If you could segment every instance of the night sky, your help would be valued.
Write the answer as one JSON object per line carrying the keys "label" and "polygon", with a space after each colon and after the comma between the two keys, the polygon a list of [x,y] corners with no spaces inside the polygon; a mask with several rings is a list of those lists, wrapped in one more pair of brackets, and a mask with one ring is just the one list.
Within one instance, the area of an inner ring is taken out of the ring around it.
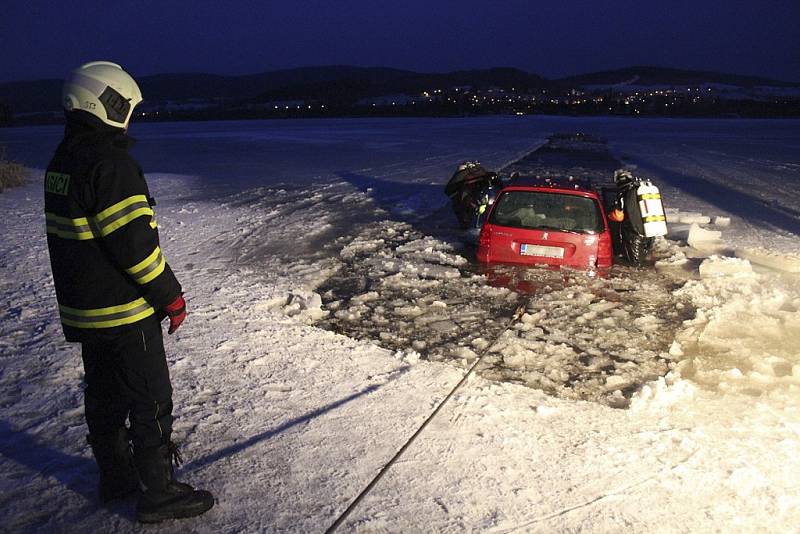
{"label": "night sky", "polygon": [[319,65],[385,66],[419,71],[436,72],[498,66],[516,67],[551,78],[636,65],[651,65],[753,75],[800,82],[800,0],[627,0],[607,1],[547,0],[470,0],[448,1],[320,0],[268,1],[223,0],[167,1],[5,0],[0,11],[0,81],[62,77],[72,68],[88,60],[105,59],[119,62],[135,75],[175,72],[207,72],[221,74],[248,74],[284,68]]}

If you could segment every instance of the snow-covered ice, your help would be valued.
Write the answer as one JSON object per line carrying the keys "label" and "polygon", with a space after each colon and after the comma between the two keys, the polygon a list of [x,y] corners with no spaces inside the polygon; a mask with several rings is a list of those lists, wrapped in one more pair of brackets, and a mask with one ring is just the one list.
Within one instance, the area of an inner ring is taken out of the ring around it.
{"label": "snow-covered ice", "polygon": [[[489,118],[461,120],[288,122],[219,124],[145,125],[140,151],[158,207],[164,251],[187,291],[190,318],[167,343],[176,402],[175,436],[188,459],[179,476],[216,493],[218,505],[201,518],[149,527],[153,531],[321,531],[329,526],[464,374],[464,366],[486,351],[485,362],[344,524],[344,531],[591,531],[792,531],[800,521],[800,284],[798,273],[800,218],[792,195],[800,181],[800,124],[790,121],[633,121],[618,119]],[[470,264],[463,244],[446,228],[430,227],[431,217],[447,216],[441,186],[459,159],[475,158],[497,167],[536,147],[550,132],[578,130],[603,135],[627,165],[656,180],[665,196],[671,235],[657,241],[655,270],[617,266],[608,278],[513,268],[485,274]],[[96,472],[84,437],[79,350],[62,342],[48,266],[39,183],[0,194],[4,236],[0,243],[0,524],[8,531],[135,531],[131,501],[100,507],[94,496]],[[49,153],[58,136],[55,129],[0,129],[0,140],[22,154]],[[693,224],[723,244],[711,252],[687,242]],[[193,158],[223,136],[231,150]],[[503,322],[520,304],[525,314],[508,330]],[[215,188],[223,168],[242,176]],[[254,183],[264,168],[281,177]],[[158,155],[171,151],[160,167]]]}

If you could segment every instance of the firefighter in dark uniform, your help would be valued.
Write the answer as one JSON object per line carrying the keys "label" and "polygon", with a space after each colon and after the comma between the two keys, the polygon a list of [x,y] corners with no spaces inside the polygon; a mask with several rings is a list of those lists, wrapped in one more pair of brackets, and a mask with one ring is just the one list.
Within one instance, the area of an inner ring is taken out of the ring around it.
{"label": "firefighter in dark uniform", "polygon": [[67,121],[64,137],[45,173],[45,206],[48,246],[60,317],[66,341],[81,343],[85,377],[85,412],[91,448],[100,470],[100,495],[103,500],[122,498],[141,489],[136,516],[142,523],[198,515],[213,507],[213,495],[175,480],[172,464],[181,458],[170,438],[172,426],[172,390],[165,356],[160,320],[169,317],[171,335],[187,316],[181,288],[160,248],[153,201],[138,163],[126,152],[132,141],[126,131],[134,108],[143,99],[135,80],[116,63],[94,61],[74,70],[64,85],[63,98]]}

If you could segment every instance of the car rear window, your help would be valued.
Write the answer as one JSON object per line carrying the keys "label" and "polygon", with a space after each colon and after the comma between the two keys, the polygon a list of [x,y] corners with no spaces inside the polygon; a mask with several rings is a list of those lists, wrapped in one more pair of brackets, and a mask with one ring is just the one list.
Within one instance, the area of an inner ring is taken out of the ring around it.
{"label": "car rear window", "polygon": [[492,212],[489,222],[497,225],[528,229],[549,229],[584,233],[591,232],[600,232],[604,229],[598,203],[593,199],[580,196],[547,192],[527,191],[506,191],[500,195]]}

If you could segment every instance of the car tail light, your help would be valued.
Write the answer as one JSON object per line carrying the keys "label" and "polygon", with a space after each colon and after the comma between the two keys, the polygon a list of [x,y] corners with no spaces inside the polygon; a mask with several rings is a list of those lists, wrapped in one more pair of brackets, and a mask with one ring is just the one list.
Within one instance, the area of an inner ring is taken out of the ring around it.
{"label": "car tail light", "polygon": [[597,252],[597,268],[607,268],[612,266],[613,262],[613,257],[612,244],[610,232],[606,231],[600,234],[599,236]]}
{"label": "car tail light", "polygon": [[477,261],[485,263],[489,261],[489,250],[491,238],[491,231],[488,226],[489,225],[484,225],[481,230],[479,236],[477,255]]}
{"label": "car tail light", "polygon": [[488,247],[491,239],[491,232],[485,225],[481,230],[479,237],[479,247]]}

